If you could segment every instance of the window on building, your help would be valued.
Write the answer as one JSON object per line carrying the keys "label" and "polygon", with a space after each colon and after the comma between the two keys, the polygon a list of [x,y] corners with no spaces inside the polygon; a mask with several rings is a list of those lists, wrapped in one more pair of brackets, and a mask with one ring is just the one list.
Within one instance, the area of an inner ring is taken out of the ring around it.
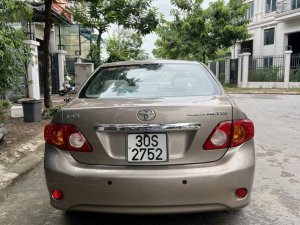
{"label": "window on building", "polygon": [[275,29],[273,28],[269,29],[264,30],[264,45],[270,45],[274,44],[274,37]]}
{"label": "window on building", "polygon": [[272,67],[273,65],[273,57],[264,57],[264,67]]}
{"label": "window on building", "polygon": [[277,4],[277,0],[265,0],[265,12],[268,13],[275,11],[276,11]]}
{"label": "window on building", "polygon": [[292,9],[295,9],[300,8],[300,0],[292,0]]}
{"label": "window on building", "polygon": [[254,4],[253,0],[252,2],[247,3],[249,4],[248,8],[246,12],[246,19],[250,19],[253,18]]}

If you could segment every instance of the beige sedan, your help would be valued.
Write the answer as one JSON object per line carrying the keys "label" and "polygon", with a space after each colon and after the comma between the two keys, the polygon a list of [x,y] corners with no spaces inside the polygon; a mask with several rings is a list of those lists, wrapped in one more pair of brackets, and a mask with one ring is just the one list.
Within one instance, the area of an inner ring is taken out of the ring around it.
{"label": "beige sedan", "polygon": [[242,208],[249,203],[255,168],[254,125],[226,94],[214,75],[202,63],[183,61],[135,61],[103,65],[96,70],[84,85],[77,97],[62,109],[45,129],[45,173],[52,206],[59,209],[116,213],[177,213],[235,209]]}

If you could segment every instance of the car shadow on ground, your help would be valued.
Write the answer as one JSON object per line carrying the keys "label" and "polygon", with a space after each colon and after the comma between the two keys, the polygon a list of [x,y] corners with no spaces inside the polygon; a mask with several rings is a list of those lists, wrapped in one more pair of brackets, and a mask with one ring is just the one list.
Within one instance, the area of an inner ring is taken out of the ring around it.
{"label": "car shadow on ground", "polygon": [[187,214],[165,215],[126,215],[104,214],[97,213],[75,212],[64,212],[64,224],[75,225],[84,224],[95,225],[93,224],[102,225],[151,225],[183,225],[212,224],[239,224],[241,216],[243,218],[243,210],[236,210],[238,211],[211,212],[207,213]]}

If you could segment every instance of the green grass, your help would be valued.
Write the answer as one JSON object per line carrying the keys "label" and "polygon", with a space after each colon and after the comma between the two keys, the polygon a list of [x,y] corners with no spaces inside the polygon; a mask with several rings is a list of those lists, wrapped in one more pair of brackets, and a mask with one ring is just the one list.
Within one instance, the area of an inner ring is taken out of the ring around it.
{"label": "green grass", "polygon": [[0,98],[0,123],[3,123],[4,122],[7,111],[11,106],[11,103],[7,100],[1,100]]}

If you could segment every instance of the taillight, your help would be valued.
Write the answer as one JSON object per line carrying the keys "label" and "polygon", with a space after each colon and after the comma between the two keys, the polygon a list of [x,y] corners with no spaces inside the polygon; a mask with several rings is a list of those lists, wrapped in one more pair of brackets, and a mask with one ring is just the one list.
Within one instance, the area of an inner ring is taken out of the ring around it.
{"label": "taillight", "polygon": [[93,151],[90,145],[78,128],[73,125],[67,124],[49,124],[45,127],[44,132],[44,138],[46,142],[47,143],[55,146],[60,149],[65,150],[72,151],[89,152]]}
{"label": "taillight", "polygon": [[234,147],[239,145],[247,141],[252,139],[254,136],[254,125],[252,121],[248,119],[244,120],[237,120],[233,121],[233,134],[232,136],[231,147]]}
{"label": "taillight", "polygon": [[252,139],[254,136],[254,126],[252,121],[248,119],[244,120],[242,120],[226,121],[222,122],[219,124],[217,126],[210,135],[208,139],[206,141],[203,147],[204,150],[212,150],[221,149],[238,146],[239,145],[247,141]]}
{"label": "taillight", "polygon": [[232,122],[230,121],[224,121],[226,122],[222,122],[219,124],[217,126],[211,134],[207,140],[204,145],[204,149],[206,150],[210,150],[219,149],[228,148],[231,136],[231,128]]}

